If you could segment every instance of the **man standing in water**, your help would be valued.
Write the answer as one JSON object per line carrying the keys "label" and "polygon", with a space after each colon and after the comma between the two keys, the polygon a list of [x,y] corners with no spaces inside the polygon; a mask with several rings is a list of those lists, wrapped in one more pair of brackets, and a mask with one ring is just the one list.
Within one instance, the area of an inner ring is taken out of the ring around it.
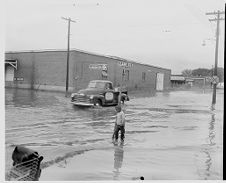
{"label": "man standing in water", "polygon": [[119,105],[115,107],[116,113],[117,111],[116,118],[114,132],[112,137],[113,141],[115,139],[117,142],[118,138],[118,134],[120,130],[121,132],[121,142],[125,141],[124,140],[125,128],[125,115],[120,105]]}

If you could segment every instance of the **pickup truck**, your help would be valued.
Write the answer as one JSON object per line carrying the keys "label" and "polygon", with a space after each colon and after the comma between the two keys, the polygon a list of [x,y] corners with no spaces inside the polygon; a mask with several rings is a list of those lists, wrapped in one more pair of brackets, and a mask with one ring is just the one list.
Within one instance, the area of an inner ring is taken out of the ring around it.
{"label": "pickup truck", "polygon": [[[71,96],[71,103],[77,106],[114,106],[118,104],[119,100],[119,96],[121,96],[121,101],[121,102],[128,101],[129,99],[127,90],[120,88],[113,88],[113,85],[111,81],[105,80],[94,80],[90,81],[86,89],[79,90],[77,93],[72,93]],[[121,95],[120,94],[121,91]]]}

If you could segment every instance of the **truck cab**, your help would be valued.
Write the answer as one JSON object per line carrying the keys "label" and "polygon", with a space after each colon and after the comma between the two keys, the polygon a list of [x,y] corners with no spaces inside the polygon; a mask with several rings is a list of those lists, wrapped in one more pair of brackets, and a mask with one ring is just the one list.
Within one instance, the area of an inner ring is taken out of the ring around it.
{"label": "truck cab", "polygon": [[71,96],[71,103],[78,106],[112,106],[117,105],[119,101],[119,97],[121,98],[120,101],[124,102],[129,100],[127,93],[128,94],[127,90],[123,90],[119,88],[114,88],[112,82],[107,80],[93,80],[91,81],[90,81],[86,89],[79,90],[77,93],[72,93]]}

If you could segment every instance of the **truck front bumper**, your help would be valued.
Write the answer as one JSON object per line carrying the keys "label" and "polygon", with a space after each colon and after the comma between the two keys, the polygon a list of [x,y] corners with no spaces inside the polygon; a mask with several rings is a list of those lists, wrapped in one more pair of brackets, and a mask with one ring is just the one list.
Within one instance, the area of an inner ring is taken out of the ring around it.
{"label": "truck front bumper", "polygon": [[81,106],[90,107],[95,105],[93,103],[79,102],[75,101],[70,103],[72,103],[72,104],[77,106]]}

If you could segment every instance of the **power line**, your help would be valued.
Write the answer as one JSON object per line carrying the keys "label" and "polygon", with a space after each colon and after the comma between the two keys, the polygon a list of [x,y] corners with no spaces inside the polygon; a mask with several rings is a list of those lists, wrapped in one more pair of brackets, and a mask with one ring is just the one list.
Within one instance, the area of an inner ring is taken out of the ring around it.
{"label": "power line", "polygon": [[68,92],[68,87],[69,73],[69,64],[70,50],[70,24],[71,22],[75,23],[77,21],[72,20],[69,16],[69,18],[65,18],[63,17],[61,18],[67,21],[68,21],[68,35],[67,50],[67,59],[66,74],[66,91],[65,95],[67,98]]}

